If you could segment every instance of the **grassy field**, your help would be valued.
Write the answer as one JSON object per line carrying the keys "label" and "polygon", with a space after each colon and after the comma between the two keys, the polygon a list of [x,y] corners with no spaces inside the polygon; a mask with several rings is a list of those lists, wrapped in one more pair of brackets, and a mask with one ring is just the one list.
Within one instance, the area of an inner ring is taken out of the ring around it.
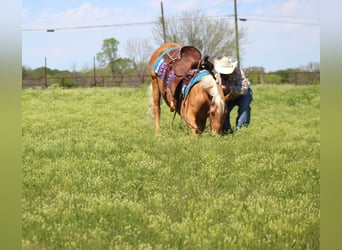
{"label": "grassy field", "polygon": [[22,238],[23,249],[319,249],[320,211],[320,86],[260,85],[253,87],[252,117],[250,126],[233,135],[212,138],[207,131],[200,136],[191,135],[178,115],[172,125],[172,114],[163,103],[161,124],[162,136],[155,136],[153,124],[146,117],[148,103],[147,86],[136,89],[114,88],[23,90],[22,99],[22,128],[23,150],[22,185]]}

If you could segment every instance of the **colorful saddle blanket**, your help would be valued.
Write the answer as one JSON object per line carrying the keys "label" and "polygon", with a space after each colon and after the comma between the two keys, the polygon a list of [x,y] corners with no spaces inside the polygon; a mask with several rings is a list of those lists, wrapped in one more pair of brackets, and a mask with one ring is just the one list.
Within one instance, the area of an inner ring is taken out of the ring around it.
{"label": "colorful saddle blanket", "polygon": [[170,60],[167,60],[165,57],[166,54],[176,49],[180,48],[180,46],[178,46],[170,48],[162,53],[155,62],[152,66],[152,68],[157,74],[166,84],[166,86],[170,88],[171,87],[171,83],[175,75],[174,70],[171,69],[169,65]]}

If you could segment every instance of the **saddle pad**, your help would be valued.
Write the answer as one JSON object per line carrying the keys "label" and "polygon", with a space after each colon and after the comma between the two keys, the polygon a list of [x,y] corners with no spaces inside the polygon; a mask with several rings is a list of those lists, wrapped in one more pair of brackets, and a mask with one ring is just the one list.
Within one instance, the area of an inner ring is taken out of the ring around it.
{"label": "saddle pad", "polygon": [[[179,48],[182,46],[174,46],[176,47],[172,47],[162,53],[154,63],[152,66],[152,68],[163,81],[167,80],[166,81],[167,88],[168,87],[170,87],[172,81],[175,75],[174,72],[174,70],[167,70],[168,68],[168,63],[165,61],[164,56],[167,53],[177,48]],[[168,75],[165,75],[167,71],[168,71]]]}
{"label": "saddle pad", "polygon": [[179,48],[181,48],[181,46],[174,46],[176,47],[172,47],[166,50],[160,55],[159,56],[152,66],[152,68],[157,74],[160,69],[160,68],[164,63],[165,65],[164,55],[173,50]]}
{"label": "saddle pad", "polygon": [[210,72],[209,71],[204,69],[205,70],[200,70],[197,74],[192,77],[188,83],[183,85],[182,88],[182,93],[185,99],[188,94],[191,88],[197,83],[205,76],[210,74]]}

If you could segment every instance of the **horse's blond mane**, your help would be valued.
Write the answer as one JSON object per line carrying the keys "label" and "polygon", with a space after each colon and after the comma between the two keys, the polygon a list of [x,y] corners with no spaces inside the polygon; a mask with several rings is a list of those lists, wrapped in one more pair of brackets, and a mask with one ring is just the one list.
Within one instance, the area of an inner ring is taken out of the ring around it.
{"label": "horse's blond mane", "polygon": [[217,106],[218,107],[217,111],[221,117],[221,115],[223,115],[225,108],[225,104],[220,95],[217,95],[212,98],[212,103],[215,103]]}
{"label": "horse's blond mane", "polygon": [[202,88],[208,91],[209,95],[212,96],[212,103],[214,103],[216,104],[218,108],[217,110],[220,115],[222,115],[224,111],[225,105],[224,101],[223,101],[219,90],[215,80],[212,75],[207,75],[203,77],[200,82],[202,86]]}

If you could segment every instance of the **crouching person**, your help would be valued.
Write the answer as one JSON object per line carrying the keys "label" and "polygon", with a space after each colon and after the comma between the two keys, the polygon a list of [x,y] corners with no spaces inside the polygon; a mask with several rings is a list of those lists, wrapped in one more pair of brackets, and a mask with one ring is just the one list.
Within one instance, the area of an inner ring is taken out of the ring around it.
{"label": "crouching person", "polygon": [[241,69],[237,67],[237,61],[233,62],[231,58],[223,56],[220,60],[215,59],[214,63],[216,82],[222,86],[225,95],[231,92],[231,96],[229,101],[227,103],[227,114],[223,129],[223,134],[233,133],[230,121],[230,114],[232,110],[235,106],[238,106],[238,113],[236,119],[235,126],[235,130],[239,130],[243,126],[248,126],[250,122],[251,113],[252,91],[250,87],[250,83]]}

